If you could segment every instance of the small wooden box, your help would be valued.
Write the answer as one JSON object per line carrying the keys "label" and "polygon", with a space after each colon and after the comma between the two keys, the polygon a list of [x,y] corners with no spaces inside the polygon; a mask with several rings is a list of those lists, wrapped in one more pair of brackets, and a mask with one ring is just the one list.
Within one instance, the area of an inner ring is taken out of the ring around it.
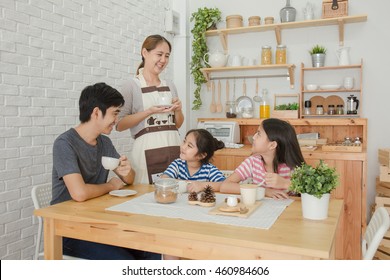
{"label": "small wooden box", "polygon": [[379,149],[378,151],[378,155],[379,163],[382,165],[386,165],[384,166],[390,167],[390,149]]}
{"label": "small wooden box", "polygon": [[295,103],[300,104],[299,99],[299,95],[297,94],[275,94],[274,97],[274,108],[272,112],[271,113],[271,117],[273,118],[286,119],[295,119],[299,118],[299,107],[298,110],[276,110],[275,107],[284,104]]}
{"label": "small wooden box", "polygon": [[322,18],[330,18],[346,16],[348,15],[348,0],[337,0],[338,8],[334,10],[332,9],[333,3],[333,1],[331,0],[323,0],[322,7]]}
{"label": "small wooden box", "polygon": [[337,151],[342,152],[362,152],[362,145],[354,144],[349,145],[337,144],[327,144],[322,146],[322,151],[329,151],[333,152]]}
{"label": "small wooden box", "polygon": [[380,167],[380,181],[383,182],[390,182],[390,168],[388,166],[382,165]]}

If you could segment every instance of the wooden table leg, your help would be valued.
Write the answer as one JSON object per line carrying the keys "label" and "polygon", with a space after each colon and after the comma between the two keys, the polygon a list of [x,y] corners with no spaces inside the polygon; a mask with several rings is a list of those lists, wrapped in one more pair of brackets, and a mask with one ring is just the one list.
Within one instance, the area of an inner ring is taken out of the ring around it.
{"label": "wooden table leg", "polygon": [[55,220],[51,218],[44,218],[44,256],[46,260],[59,260],[63,259],[62,254],[63,256],[62,247],[62,236],[57,236],[55,233]]}

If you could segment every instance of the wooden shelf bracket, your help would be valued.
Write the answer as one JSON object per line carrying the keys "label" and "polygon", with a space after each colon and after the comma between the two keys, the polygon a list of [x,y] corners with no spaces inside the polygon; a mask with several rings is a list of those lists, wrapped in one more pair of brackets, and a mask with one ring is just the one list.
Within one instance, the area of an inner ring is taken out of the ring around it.
{"label": "wooden shelf bracket", "polygon": [[343,19],[339,19],[338,21],[339,31],[339,45],[342,46],[344,45],[344,21]]}

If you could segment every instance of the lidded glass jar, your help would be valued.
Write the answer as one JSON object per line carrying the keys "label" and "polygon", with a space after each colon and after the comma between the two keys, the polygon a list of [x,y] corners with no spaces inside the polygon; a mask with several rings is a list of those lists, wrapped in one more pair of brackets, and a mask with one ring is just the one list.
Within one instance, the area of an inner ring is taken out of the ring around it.
{"label": "lidded glass jar", "polygon": [[335,106],[333,105],[328,105],[328,109],[327,113],[328,115],[332,115],[336,114]]}
{"label": "lidded glass jar", "polygon": [[262,46],[261,60],[261,64],[263,65],[267,65],[272,64],[272,51],[270,46]]}
{"label": "lidded glass jar", "polygon": [[236,108],[236,102],[234,101],[227,101],[226,104],[226,117],[229,118],[235,118],[237,117]]}
{"label": "lidded glass jar", "polygon": [[324,113],[323,105],[317,105],[316,110],[316,114],[319,115],[323,115]]}
{"label": "lidded glass jar", "polygon": [[344,106],[340,104],[338,106],[337,104],[336,110],[336,114],[339,115],[343,115],[344,113]]}
{"label": "lidded glass jar", "polygon": [[242,118],[253,118],[253,108],[251,107],[244,107],[242,113]]}
{"label": "lidded glass jar", "polygon": [[178,188],[178,181],[174,179],[170,178],[160,178],[162,179],[158,179],[155,183],[155,188],[154,197],[156,202],[164,204],[172,203],[176,201],[177,200]]}
{"label": "lidded glass jar", "polygon": [[311,113],[311,105],[312,105],[310,100],[306,100],[304,103],[304,115],[310,115]]}
{"label": "lidded glass jar", "polygon": [[275,58],[275,64],[285,64],[287,63],[287,59],[286,46],[284,45],[278,45],[276,49]]}

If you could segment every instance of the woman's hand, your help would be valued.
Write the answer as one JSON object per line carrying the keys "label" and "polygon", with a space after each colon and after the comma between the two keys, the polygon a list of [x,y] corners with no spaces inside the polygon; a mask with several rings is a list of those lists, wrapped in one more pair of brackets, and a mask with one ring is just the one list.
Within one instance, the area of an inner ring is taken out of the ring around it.
{"label": "woman's hand", "polygon": [[288,188],[290,184],[290,180],[282,177],[276,173],[268,173],[268,171],[265,175],[265,180],[267,187],[271,188],[282,189],[288,189]]}

